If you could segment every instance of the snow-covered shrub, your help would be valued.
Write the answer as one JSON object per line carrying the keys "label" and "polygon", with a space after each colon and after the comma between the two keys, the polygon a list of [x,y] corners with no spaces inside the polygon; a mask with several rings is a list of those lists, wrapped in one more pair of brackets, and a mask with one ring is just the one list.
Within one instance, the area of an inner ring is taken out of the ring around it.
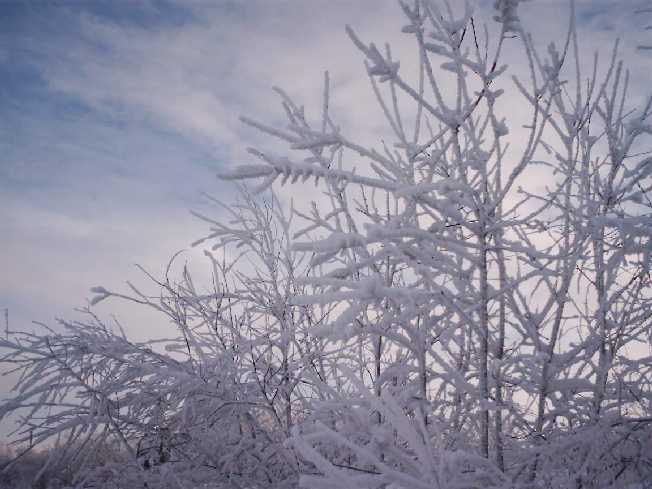
{"label": "snow-covered shrub", "polygon": [[[96,286],[94,302],[120,298],[154,309],[175,327],[177,336],[163,341],[138,345],[91,314],[90,322],[63,322],[65,333],[19,333],[0,341],[7,352],[1,361],[14,364],[22,375],[14,398],[2,403],[0,414],[22,411],[21,439],[36,446],[59,435],[63,447],[53,464],[78,460],[81,465],[95,443],[118,440],[127,456],[123,462],[87,465],[76,480],[78,486],[234,487],[535,488],[565,489],[623,487],[652,479],[649,454],[652,417],[649,342],[651,336],[652,164],[648,152],[652,100],[632,110],[628,104],[628,75],[615,54],[586,74],[572,9],[566,38],[540,52],[518,16],[521,1],[498,1],[494,43],[471,6],[425,1],[403,2],[404,34],[412,39],[418,62],[412,78],[389,48],[366,42],[349,26],[345,30],[360,54],[387,127],[378,146],[364,144],[332,114],[330,79],[326,73],[320,115],[313,119],[300,103],[278,89],[286,126],[242,118],[248,125],[274,139],[275,152],[253,147],[250,152],[260,163],[226,170],[223,179],[257,180],[256,195],[275,185],[314,183],[324,196],[307,209],[296,203],[289,212],[275,197],[263,201],[244,191],[239,203],[223,206],[225,219],[202,217],[212,228],[196,245],[212,244],[206,254],[215,276],[211,291],[200,290],[185,268],[179,281],[160,279],[161,297],[153,298],[134,288],[129,296]],[[504,100],[528,110],[524,122]],[[509,68],[508,52],[523,69]],[[278,155],[279,140],[288,150]]]}

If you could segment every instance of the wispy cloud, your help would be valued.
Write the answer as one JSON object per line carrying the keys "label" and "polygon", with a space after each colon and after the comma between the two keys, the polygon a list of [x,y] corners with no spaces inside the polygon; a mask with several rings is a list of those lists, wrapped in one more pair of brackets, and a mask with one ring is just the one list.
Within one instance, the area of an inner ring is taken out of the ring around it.
{"label": "wispy cloud", "polygon": [[[333,89],[332,109],[346,130],[377,141],[385,129],[366,80],[360,57],[342,30],[345,23],[351,23],[365,40],[392,43],[398,56],[407,55],[401,67],[408,72],[414,64],[408,38],[400,32],[400,10],[394,1],[323,1],[177,2],[152,0],[147,2],[4,3],[0,25],[0,248],[0,307],[10,307],[17,328],[32,319],[48,320],[55,315],[67,315],[88,296],[88,287],[101,283],[115,289],[125,280],[139,276],[132,263],[141,263],[155,272],[162,269],[168,257],[203,234],[204,225],[190,216],[187,209],[203,207],[200,190],[228,200],[234,189],[214,178],[218,169],[248,159],[245,146],[259,137],[238,122],[238,114],[253,114],[276,121],[279,105],[270,88],[279,85],[318,112],[323,70],[330,69]],[[643,32],[634,12],[641,2],[577,1],[581,42],[589,51],[596,49],[604,60],[615,34],[626,37],[621,51],[639,75],[649,70],[649,57],[635,57],[633,48]],[[539,41],[564,38],[566,0],[541,0],[523,4],[523,15]],[[643,93],[646,76],[632,76],[634,93]],[[493,2],[481,1],[478,7],[488,12]],[[510,110],[517,113],[521,106],[516,100]]]}

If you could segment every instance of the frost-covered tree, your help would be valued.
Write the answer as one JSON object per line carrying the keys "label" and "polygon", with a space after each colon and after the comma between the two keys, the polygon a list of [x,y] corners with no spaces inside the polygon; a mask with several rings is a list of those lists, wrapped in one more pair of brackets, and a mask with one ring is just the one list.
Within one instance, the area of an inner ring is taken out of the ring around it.
{"label": "frost-covered tree", "polygon": [[[257,180],[254,195],[278,186],[315,184],[321,195],[313,203],[284,206],[275,195],[264,201],[243,190],[240,202],[223,206],[223,219],[203,218],[212,228],[196,245],[212,244],[207,254],[215,282],[206,293],[184,268],[180,280],[159,279],[160,297],[152,298],[132,286],[131,296],[95,287],[96,301],[113,298],[132,301],[160,312],[177,330],[176,338],[138,345],[91,314],[90,322],[63,322],[66,333],[17,333],[0,344],[21,374],[15,397],[3,403],[1,413],[22,412],[20,435],[31,446],[59,437],[63,446],[51,464],[82,460],[108,440],[121,445],[122,483],[189,486],[209,483],[225,487],[497,487],[587,488],[621,487],[652,480],[652,449],[650,255],[652,251],[652,161],[649,157],[651,99],[636,107],[629,97],[629,75],[614,51],[604,60],[584,56],[570,3],[567,36],[541,51],[519,18],[520,0],[495,1],[495,23],[485,25],[471,6],[422,0],[402,3],[403,33],[412,40],[417,62],[413,73],[407,72],[388,45],[381,48],[345,28],[360,55],[387,128],[378,146],[364,144],[337,122],[332,106],[329,74],[325,75],[322,102],[314,119],[292,96],[277,88],[286,125],[244,117],[243,122],[287,147],[285,154],[252,147],[250,153],[262,162],[230,169],[221,176],[228,180]],[[77,485],[112,484],[105,472],[118,466],[90,464],[78,474]],[[513,114],[505,99],[527,108],[526,121]]]}
{"label": "frost-covered tree", "polygon": [[[240,202],[225,207],[230,215],[225,224],[200,215],[211,224],[210,234],[196,243],[211,242],[214,246],[204,252],[213,271],[212,288],[198,287],[185,265],[178,280],[171,279],[174,258],[162,280],[149,276],[161,292],[153,297],[130,284],[130,295],[95,287],[92,304],[111,299],[132,302],[153,310],[172,327],[164,339],[143,343],[131,342],[119,323],[108,325],[87,308],[88,321],[61,321],[56,331],[43,326],[42,332],[10,332],[0,345],[6,352],[1,361],[20,374],[15,396],[2,404],[0,414],[19,413],[18,442],[37,449],[55,438],[61,449],[53,450],[51,464],[76,466],[79,485],[105,483],[107,487],[135,487],[143,482],[158,487],[176,487],[178,483],[210,484],[275,485],[297,476],[296,457],[284,444],[292,425],[304,418],[312,399],[319,395],[307,378],[306,369],[325,380],[329,374],[323,364],[329,353],[323,351],[323,341],[311,335],[310,328],[328,319],[329,310],[319,307],[290,307],[290,299],[306,290],[297,280],[306,273],[305,259],[290,248],[288,232],[290,221],[274,197],[260,202],[243,190]],[[95,448],[109,442],[116,444],[120,462],[96,468]]]}
{"label": "frost-covered tree", "polygon": [[[329,92],[326,84],[321,119],[311,125],[300,105],[282,94],[289,124],[282,130],[246,118],[245,123],[289,143],[295,157],[275,156],[259,149],[251,151],[266,164],[234,170],[227,178],[263,178],[263,188],[282,176],[282,184],[310,178],[323,181],[328,192],[357,203],[356,226],[331,225],[312,216],[313,225],[325,231],[320,238],[297,243],[297,249],[312,252],[322,269],[309,282],[322,291],[318,297],[300,297],[295,303],[347,301],[348,306],[327,333],[335,340],[354,325],[391,343],[388,352],[402,352],[402,377],[420,409],[424,437],[442,433],[446,449],[472,451],[490,460],[515,483],[546,483],[555,487],[601,483],[647,464],[642,457],[610,462],[614,451],[596,450],[595,441],[626,445],[647,420],[646,382],[633,371],[648,359],[633,351],[645,344],[650,324],[649,282],[650,214],[648,161],[644,140],[650,136],[650,102],[638,108],[628,107],[628,76],[615,53],[599,66],[597,54],[587,78],[571,9],[567,37],[542,55],[519,21],[518,2],[496,2],[501,29],[493,43],[478,30],[470,7],[457,14],[448,4],[406,2],[402,4],[407,23],[402,32],[413,36],[420,63],[412,83],[390,51],[362,41],[351,27],[346,31],[365,59],[366,70],[389,130],[380,149],[360,145],[335,122],[328,109]],[[520,144],[509,144],[508,114],[500,100],[517,95],[532,108]],[[528,77],[502,81],[509,69],[503,60],[506,42],[521,44]],[[542,166],[553,170],[544,192],[532,190],[527,180]],[[393,212],[383,220],[369,211],[368,195],[372,200],[392,202]],[[399,271],[392,283],[381,281],[376,272],[380,266]],[[342,268],[339,262],[345,254],[362,257]],[[342,203],[336,209],[340,214],[354,205]],[[405,404],[406,416],[416,411]]]}

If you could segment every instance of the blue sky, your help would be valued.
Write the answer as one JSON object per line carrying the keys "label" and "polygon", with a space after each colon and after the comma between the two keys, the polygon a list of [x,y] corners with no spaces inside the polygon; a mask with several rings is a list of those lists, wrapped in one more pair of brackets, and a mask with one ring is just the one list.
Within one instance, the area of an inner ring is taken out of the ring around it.
{"label": "blue sky", "polygon": [[169,3],[109,2],[4,2],[0,19],[0,143],[3,163],[0,167],[0,188],[4,278],[0,290],[2,306],[9,308],[13,327],[20,327],[30,320],[50,321],[54,315],[67,315],[73,307],[84,304],[87,289],[96,281],[114,281],[114,270],[127,275],[135,262],[154,265],[154,261],[188,245],[192,234],[202,230],[187,213],[188,208],[200,206],[198,191],[225,192],[214,177],[223,158],[218,140],[202,145],[180,127],[158,122],[153,108],[129,102],[128,90],[106,88],[94,96],[83,87],[97,87],[98,81],[80,65],[120,63],[110,37],[101,37],[100,28],[110,28],[143,34],[181,28],[195,21],[192,12]]}
{"label": "blue sky", "polygon": [[[234,189],[213,178],[220,168],[246,158],[243,148],[257,137],[240,126],[236,118],[242,113],[272,114],[278,105],[269,95],[269,87],[278,83],[309,100],[318,95],[322,69],[334,69],[342,106],[353,115],[359,91],[367,89],[351,80],[362,79],[358,59],[341,30],[346,21],[369,33],[393,40],[399,36],[395,2],[253,1],[178,2],[168,1],[83,0],[19,1],[5,0],[0,11],[0,205],[3,279],[0,286],[0,307],[8,307],[15,321],[48,320],[84,303],[88,287],[97,282],[118,284],[134,273],[133,262],[161,268],[167,256],[191,243],[204,228],[187,213],[205,205],[199,194],[204,191],[228,200]],[[633,14],[641,1],[579,0],[578,14],[590,45],[604,43],[620,33],[639,38],[645,21]],[[537,0],[525,4],[541,37],[560,30],[559,13],[566,1]],[[648,63],[649,58],[632,58],[634,64]]]}
{"label": "blue sky", "polygon": [[[136,262],[155,272],[162,271],[169,257],[202,235],[205,226],[190,215],[189,210],[204,210],[203,191],[228,201],[234,193],[233,185],[223,184],[215,177],[219,169],[246,158],[246,131],[237,120],[240,113],[271,113],[271,85],[283,82],[298,91],[309,92],[327,64],[337,61],[333,52],[348,42],[341,31],[348,14],[359,17],[362,11],[343,2],[318,3],[324,15],[302,25],[293,25],[297,18],[309,17],[310,9],[295,2],[278,2],[273,9],[268,2],[64,1],[4,2],[0,11],[0,183],[0,211],[3,279],[0,283],[0,307],[8,307],[13,328],[30,327],[31,319],[51,323],[54,317],[71,317],[74,308],[85,304],[89,288],[99,283],[115,289],[124,287],[124,280],[138,280],[141,276],[134,266]],[[320,46],[335,27],[338,39],[330,51]],[[313,79],[302,69],[309,60]],[[318,34],[309,42],[297,43],[313,33]],[[313,56],[318,48],[329,60]],[[342,7],[329,12],[327,6]]]}
{"label": "blue sky", "polygon": [[[85,305],[89,288],[100,284],[112,289],[124,289],[124,281],[144,282],[134,265],[138,263],[160,274],[170,256],[204,234],[205,226],[190,215],[190,209],[216,214],[200,196],[203,191],[229,202],[235,194],[233,187],[218,180],[215,173],[230,165],[249,162],[245,147],[260,142],[259,136],[237,122],[239,114],[253,114],[269,120],[279,107],[269,88],[277,83],[307,103],[318,105],[323,70],[330,69],[334,92],[333,109],[350,128],[358,128],[363,121],[373,126],[372,103],[359,57],[344,34],[343,25],[348,21],[369,39],[402,44],[400,12],[394,1],[309,0],[248,1],[60,0],[21,1],[3,0],[0,6],[0,266],[0,308],[8,308],[13,329],[26,329],[32,320],[52,323],[54,317],[73,317],[73,308]],[[622,54],[638,74],[649,72],[650,57],[631,48],[644,36],[645,19],[632,13],[643,1],[579,0],[578,11],[585,47],[605,52],[616,34],[626,36]],[[566,0],[534,0],[522,6],[538,39],[557,38],[565,26],[560,15],[567,7]],[[134,336],[146,337],[157,329],[135,312],[114,304],[101,304],[100,312],[122,315]],[[183,255],[201,273],[203,262],[195,250]],[[633,77],[635,93],[649,82],[649,76]],[[493,2],[486,0],[480,6],[486,11]]]}

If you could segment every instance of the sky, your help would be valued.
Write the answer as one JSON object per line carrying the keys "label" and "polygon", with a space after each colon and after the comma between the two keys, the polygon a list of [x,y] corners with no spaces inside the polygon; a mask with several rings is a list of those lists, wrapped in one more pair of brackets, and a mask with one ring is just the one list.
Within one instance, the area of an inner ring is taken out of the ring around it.
{"label": "sky", "polygon": [[[50,323],[55,316],[66,316],[88,299],[90,287],[99,283],[117,290],[127,280],[141,278],[136,263],[156,272],[163,269],[169,257],[203,235],[206,226],[190,215],[190,210],[206,211],[202,192],[229,201],[234,193],[233,185],[218,181],[217,171],[246,158],[247,132],[237,118],[243,113],[270,114],[273,84],[305,91],[321,78],[326,65],[337,60],[337,48],[347,44],[342,27],[347,17],[322,1],[320,18],[296,24],[297,18],[309,18],[313,12],[298,2],[280,2],[272,9],[269,2],[232,2],[194,3],[105,1],[5,2],[0,9],[0,214],[2,247],[0,293],[0,307],[8,308],[14,330],[36,320]],[[361,16],[361,12],[341,1],[342,10]],[[336,48],[323,48],[332,33]]]}
{"label": "sky", "polygon": [[[252,115],[262,120],[278,121],[279,105],[270,88],[276,84],[318,111],[324,69],[330,70],[334,109],[345,126],[371,139],[383,132],[379,111],[373,104],[361,59],[344,32],[344,24],[351,23],[365,40],[388,41],[409,53],[396,1],[294,0],[205,1],[139,0],[1,0],[0,5],[0,308],[8,309],[11,329],[33,329],[32,320],[53,324],[56,317],[75,317],[74,308],[87,305],[91,287],[101,285],[111,290],[126,290],[125,282],[147,283],[135,263],[160,276],[173,253],[186,250],[181,256],[200,277],[207,269],[199,251],[189,245],[207,232],[206,225],[191,215],[190,209],[220,218],[220,210],[209,204],[203,192],[229,203],[236,195],[234,184],[216,179],[217,172],[252,160],[245,148],[265,142],[264,138],[239,122],[239,115]],[[583,50],[605,54],[616,36],[622,37],[621,55],[632,68],[633,93],[642,93],[649,80],[650,56],[634,48],[652,37],[644,28],[652,19],[636,12],[646,1],[577,0],[577,12]],[[567,0],[533,0],[521,6],[523,18],[541,44],[562,37],[568,5]],[[144,313],[110,301],[97,306],[101,314],[117,314],[133,336],[143,339],[157,333],[159,325]],[[477,1],[479,13],[491,24],[491,0]],[[308,195],[294,189],[292,197],[308,200]],[[0,382],[0,395],[8,386]]]}

